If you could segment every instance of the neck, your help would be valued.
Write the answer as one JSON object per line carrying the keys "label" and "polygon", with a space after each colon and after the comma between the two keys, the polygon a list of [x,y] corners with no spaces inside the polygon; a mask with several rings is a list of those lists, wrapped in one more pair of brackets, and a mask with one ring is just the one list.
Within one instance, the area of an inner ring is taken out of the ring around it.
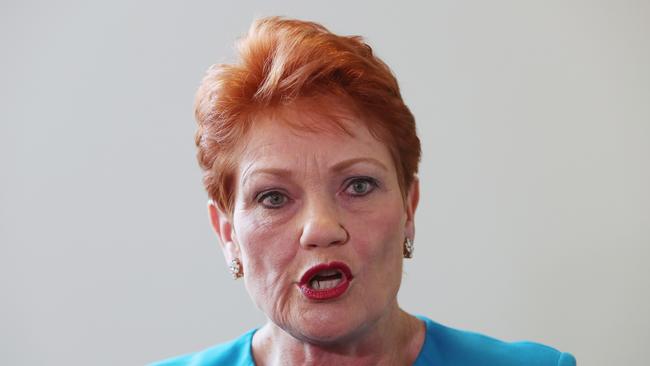
{"label": "neck", "polygon": [[345,341],[326,344],[315,344],[298,339],[283,330],[271,321],[257,331],[253,339],[253,355],[257,366],[265,366],[294,364],[307,365],[404,365],[411,364],[415,361],[424,341],[425,327],[420,320],[406,313],[396,305],[377,321]]}

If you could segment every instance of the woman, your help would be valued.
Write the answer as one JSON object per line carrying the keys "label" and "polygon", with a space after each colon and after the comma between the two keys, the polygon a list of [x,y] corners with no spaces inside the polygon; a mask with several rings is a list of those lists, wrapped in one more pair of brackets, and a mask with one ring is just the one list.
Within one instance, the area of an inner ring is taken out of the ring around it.
{"label": "woman", "polygon": [[424,317],[416,317],[401,310],[396,300],[401,280],[403,258],[413,256],[414,214],[420,197],[416,174],[421,151],[413,117],[402,100],[395,77],[360,38],[336,36],[318,24],[272,17],[256,21],[239,45],[239,64],[219,65],[210,68],[197,94],[196,106],[198,159],[204,172],[204,183],[210,196],[209,213],[233,277],[242,279],[252,299],[269,319],[267,324],[236,339],[201,352],[157,363],[163,365],[575,365],[573,356],[535,343],[507,343],[472,333],[451,329]]}

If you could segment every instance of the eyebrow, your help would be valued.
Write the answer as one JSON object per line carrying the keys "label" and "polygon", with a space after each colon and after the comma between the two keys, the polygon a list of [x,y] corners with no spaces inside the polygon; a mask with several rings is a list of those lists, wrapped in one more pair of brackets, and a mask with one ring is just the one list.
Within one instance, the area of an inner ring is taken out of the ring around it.
{"label": "eyebrow", "polygon": [[[385,171],[389,169],[383,163],[376,159],[368,157],[363,157],[359,158],[354,158],[342,161],[335,164],[328,169],[335,172],[340,172],[356,164],[363,163],[367,163],[375,166]],[[248,180],[253,176],[261,174],[274,175],[283,178],[289,178],[294,174],[291,170],[280,168],[261,168],[259,169],[255,169],[248,173],[248,169],[245,170],[242,179],[242,185],[245,185]]]}
{"label": "eyebrow", "polygon": [[249,173],[244,172],[242,179],[242,186],[245,186],[247,181],[253,176],[262,174],[271,175],[277,176],[283,178],[287,178],[292,176],[292,172],[288,170],[279,168],[263,168],[259,169],[255,169]]}
{"label": "eyebrow", "polygon": [[330,170],[338,172],[342,171],[348,168],[353,165],[360,163],[368,163],[376,166],[380,168],[385,171],[388,171],[388,169],[383,163],[376,159],[368,157],[362,157],[360,158],[355,158],[342,161],[331,166]]}

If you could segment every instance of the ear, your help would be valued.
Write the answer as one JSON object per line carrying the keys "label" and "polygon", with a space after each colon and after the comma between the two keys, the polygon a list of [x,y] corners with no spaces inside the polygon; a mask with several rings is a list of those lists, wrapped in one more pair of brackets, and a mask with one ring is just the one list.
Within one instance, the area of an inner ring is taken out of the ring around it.
{"label": "ear", "polygon": [[217,207],[213,200],[208,200],[208,211],[211,224],[214,231],[219,238],[226,262],[229,264],[233,259],[237,258],[241,259],[239,247],[235,240],[234,230],[231,217],[229,216]]}
{"label": "ear", "polygon": [[419,201],[419,178],[415,176],[408,191],[406,201],[406,210],[407,218],[405,226],[405,236],[413,240],[414,239],[415,231],[414,217]]}

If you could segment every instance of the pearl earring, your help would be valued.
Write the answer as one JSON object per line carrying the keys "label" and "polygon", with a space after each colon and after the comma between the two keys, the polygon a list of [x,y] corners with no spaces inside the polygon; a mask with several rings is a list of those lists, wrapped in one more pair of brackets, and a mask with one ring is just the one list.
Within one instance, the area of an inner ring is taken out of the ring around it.
{"label": "pearl earring", "polygon": [[413,258],[414,246],[413,240],[407,237],[404,242],[403,253],[404,258]]}
{"label": "pearl earring", "polygon": [[241,264],[240,259],[236,258],[231,261],[229,266],[229,270],[233,279],[235,280],[243,276],[243,273]]}

